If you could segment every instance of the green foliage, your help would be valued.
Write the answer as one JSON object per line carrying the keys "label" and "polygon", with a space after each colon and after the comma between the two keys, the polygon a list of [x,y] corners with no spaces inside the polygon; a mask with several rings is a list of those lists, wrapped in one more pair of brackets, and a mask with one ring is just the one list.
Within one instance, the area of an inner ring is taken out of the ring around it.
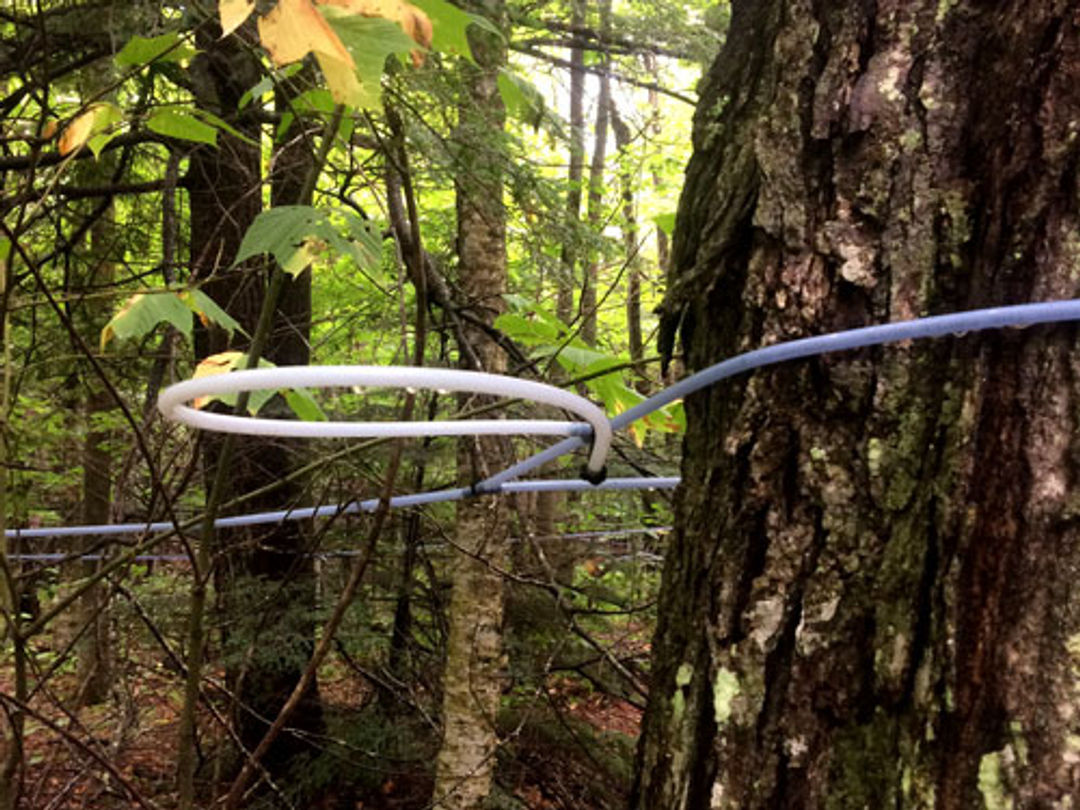
{"label": "green foliage", "polygon": [[436,50],[472,59],[471,47],[468,41],[467,30],[470,25],[478,23],[487,28],[491,27],[484,18],[466,12],[444,0],[410,0],[413,4],[425,12],[431,21],[433,30],[432,47]]}
{"label": "green foliage", "polygon": [[169,323],[190,340],[193,328],[193,318],[198,317],[204,325],[215,324],[227,330],[231,334],[236,330],[243,331],[238,322],[200,289],[176,292],[169,291],[138,293],[131,297],[102,329],[100,339],[102,351],[113,337],[119,340],[144,337],[162,323]]}
{"label": "green foliage", "polygon": [[500,94],[509,114],[537,130],[545,118],[546,104],[543,96],[534,85],[516,72],[503,68],[499,73],[497,81]]}
{"label": "green foliage", "polygon": [[[248,412],[253,416],[257,414],[272,401],[276,394],[281,394],[286,403],[297,417],[304,421],[325,421],[327,417],[309,391],[302,388],[293,388],[280,390],[262,389],[250,392],[247,405]],[[227,351],[204,359],[196,369],[195,378],[227,373],[247,367],[247,355],[238,351]],[[232,407],[237,406],[239,394],[216,394],[199,398],[195,403],[195,407],[204,407],[211,402],[217,401]],[[259,358],[258,368],[274,368],[275,364],[264,358]]]}
{"label": "green foliage", "polygon": [[[337,133],[322,134],[337,106],[324,71],[277,65],[245,43],[227,56],[234,85],[221,95],[205,90],[207,62],[224,39],[191,47],[201,11],[158,4],[131,3],[105,20],[82,2],[18,7],[35,25],[0,21],[0,36],[29,66],[5,73],[5,148],[0,215],[20,250],[0,237],[0,259],[10,252],[8,308],[12,405],[7,417],[10,519],[16,524],[77,522],[82,501],[83,441],[90,430],[108,432],[116,513],[130,520],[197,515],[205,504],[204,482],[191,433],[152,420],[143,428],[149,459],[132,449],[131,428],[119,410],[86,413],[102,369],[136,418],[159,383],[192,374],[192,345],[153,335],[164,324],[191,339],[196,320],[234,332],[238,302],[262,282],[266,254],[294,275],[312,266],[312,363],[410,363],[418,297],[394,240],[385,237],[388,175],[407,169],[433,286],[428,289],[425,363],[457,364],[456,334],[476,310],[458,291],[456,183],[488,162],[484,150],[501,150],[512,307],[498,325],[526,353],[527,370],[513,356],[510,371],[561,382],[576,376],[611,415],[631,407],[659,384],[651,365],[627,369],[626,254],[620,176],[630,174],[641,247],[633,264],[642,282],[643,331],[648,335],[664,281],[655,230],[669,234],[688,148],[690,108],[623,82],[615,99],[634,139],[605,169],[598,225],[568,215],[566,78],[565,47],[531,44],[551,32],[515,7],[506,33],[512,59],[497,79],[509,116],[505,132],[458,141],[460,113],[469,98],[458,67],[471,58],[469,26],[496,27],[444,0],[415,0],[432,21],[434,42],[422,65],[398,67],[419,48],[394,22],[326,13],[356,66],[365,114],[346,113]],[[349,705],[331,719],[324,754],[301,763],[279,782],[291,798],[297,785],[359,785],[381,803],[388,774],[425,784],[438,741],[421,714],[437,721],[438,672],[445,643],[445,547],[424,547],[408,578],[397,543],[407,519],[395,514],[337,640],[366,671],[384,676],[391,660],[390,634],[401,581],[410,582],[413,625],[392,680],[416,707],[392,716],[364,686],[323,692]],[[215,555],[214,592],[208,666],[296,671],[312,632],[343,583],[342,566],[324,562],[320,609],[308,604],[264,624],[266,610],[284,609],[299,589],[274,590],[266,578],[230,578],[241,553],[230,547]],[[562,596],[582,626],[602,640],[647,637],[653,614],[609,615],[652,597],[659,569],[584,547]],[[542,755],[556,757],[580,792],[562,806],[607,807],[590,793],[622,778],[623,742],[574,725],[575,736],[561,736],[559,719],[545,715],[542,728],[506,752],[500,779],[524,761],[543,777]],[[520,693],[546,693],[546,667],[572,665],[619,693],[619,679],[581,641],[567,638],[564,615],[546,593],[541,600],[518,605],[527,616],[508,644]],[[616,9],[619,36],[698,56],[716,43],[704,20],[705,1],[674,5],[628,0]],[[252,411],[276,418],[396,419],[401,405],[398,392],[337,390],[320,393],[286,390],[257,393]],[[301,493],[267,495],[267,509],[378,493],[390,452],[379,448],[344,462],[328,462],[327,443],[302,448],[316,464]],[[116,572],[174,648],[185,647],[190,571],[173,565]],[[213,238],[197,242],[191,217],[199,171],[239,151],[234,138],[251,147],[244,188],[208,186],[234,202]],[[556,522],[571,531],[666,520],[664,500],[607,495],[564,500]],[[457,474],[454,441],[407,445],[397,485],[428,489],[452,484]],[[639,429],[640,451],[624,443],[621,456],[654,472],[671,472],[680,409],[676,406]],[[616,53],[612,68],[622,76],[689,94],[697,73],[689,62]],[[585,256],[597,261],[602,299],[595,347],[576,337]],[[270,206],[324,143],[330,148],[314,191],[315,206]],[[354,550],[367,525],[359,518],[318,524],[305,541]],[[154,644],[133,607],[117,598],[109,613],[134,651]],[[212,301],[198,286],[232,271],[252,282],[231,300]],[[89,364],[43,295],[48,290],[81,338],[110,349]],[[446,396],[420,399],[417,417],[451,418],[460,402]],[[453,511],[439,506],[423,513],[422,540],[443,535]],[[196,373],[228,373],[245,359],[235,352],[212,356]],[[244,236],[237,257],[229,228],[257,207],[266,209]],[[165,700],[179,701],[180,681],[165,667],[153,667]],[[344,659],[331,659],[319,674],[333,688]],[[222,540],[263,544],[268,529]],[[564,5],[542,9],[545,19],[566,20]],[[384,100],[402,120],[398,131],[381,112]],[[557,298],[570,294],[566,319],[555,317]],[[70,59],[100,51],[99,61],[74,67]],[[574,747],[584,738],[601,767]],[[522,455],[535,447],[522,439],[514,449]],[[179,551],[181,542],[170,539],[160,550]],[[114,57],[100,43],[124,44]],[[584,133],[587,154],[592,148],[591,122]],[[524,56],[519,43],[547,56]],[[564,267],[564,246],[578,259]]]}
{"label": "green foliage", "polygon": [[193,114],[184,110],[167,108],[157,111],[148,118],[146,124],[147,128],[154,132],[169,137],[213,145],[217,142],[217,129],[201,120]]}
{"label": "green foliage", "polygon": [[675,211],[656,215],[653,220],[659,229],[665,233],[668,237],[672,237],[674,233],[676,218]]}
{"label": "green foliage", "polygon": [[[626,353],[609,354],[589,346],[555,316],[543,308],[520,297],[508,296],[509,304],[522,310],[503,314],[496,321],[495,326],[518,342],[533,349],[533,356],[556,361],[572,378],[581,379],[591,394],[601,400],[609,414],[617,415],[644,401],[645,397],[631,386],[625,371],[630,364],[630,357]],[[662,432],[681,432],[686,424],[681,404],[674,404],[634,423],[628,428],[639,446],[644,440],[646,429],[653,429]]]}
{"label": "green foliage", "polygon": [[272,254],[285,272],[295,276],[319,259],[327,249],[350,256],[361,270],[370,270],[378,266],[380,254],[379,235],[371,223],[350,212],[338,212],[333,216],[342,224],[337,226],[327,212],[310,206],[296,205],[283,205],[261,212],[245,234],[234,261],[235,266],[254,256],[266,253]]}
{"label": "green foliage", "polygon": [[360,107],[377,107],[380,101],[380,80],[387,58],[396,55],[407,55],[417,48],[417,43],[408,36],[397,23],[379,17],[366,17],[341,11],[331,6],[321,6],[320,10],[354,60],[360,90],[353,103]]}
{"label": "green foliage", "polygon": [[185,62],[195,55],[196,51],[186,40],[181,32],[175,31],[149,38],[133,36],[114,57],[116,64],[122,67],[145,65],[155,62]]}

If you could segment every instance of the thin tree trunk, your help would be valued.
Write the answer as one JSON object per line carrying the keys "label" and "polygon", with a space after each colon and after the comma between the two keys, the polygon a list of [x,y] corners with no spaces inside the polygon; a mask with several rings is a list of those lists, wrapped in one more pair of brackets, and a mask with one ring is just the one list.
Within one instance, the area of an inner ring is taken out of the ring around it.
{"label": "thin tree trunk", "polygon": [[[10,268],[6,257],[0,257],[0,344],[3,354],[2,390],[0,390],[0,560],[3,564],[0,574],[0,605],[4,610],[3,625],[0,629],[0,640],[13,642],[17,667],[20,658],[25,658],[17,608],[19,600],[18,584],[14,577],[14,569],[8,557],[8,543],[6,538],[8,497],[8,441],[11,385],[12,374],[9,335]],[[19,796],[19,773],[23,763],[24,716],[21,711],[3,712],[0,722],[0,810],[15,810]],[[25,681],[23,677],[23,688],[20,693],[16,682],[16,697],[21,701],[26,700]]]}
{"label": "thin tree trunk", "polygon": [[[627,278],[626,316],[629,354],[633,361],[641,361],[644,356],[641,316],[641,264],[639,260],[639,236],[634,194],[634,177],[629,150],[631,145],[631,133],[629,127],[619,114],[616,104],[612,100],[610,116],[620,163],[620,187],[622,206],[622,226]],[[639,389],[646,382],[643,376],[639,380]]]}
{"label": "thin tree trunk", "polygon": [[[461,550],[450,566],[452,589],[448,621],[447,659],[443,679],[443,742],[438,755],[434,796],[440,807],[452,810],[480,810],[491,791],[498,740],[496,721],[505,674],[502,647],[503,582],[499,572],[508,566],[508,515],[504,498],[483,497],[461,502],[456,513],[455,542]],[[478,66],[465,66],[467,94],[460,107],[456,141],[462,145],[462,164],[457,179],[458,246],[461,289],[477,316],[490,325],[504,308],[502,294],[506,288],[506,224],[503,197],[504,155],[500,139],[506,116],[496,83],[499,68],[505,61],[504,45],[499,39],[474,27],[469,31]],[[466,484],[498,470],[509,456],[504,442],[492,436],[463,440],[458,453],[459,477]],[[469,326],[464,334],[485,372],[504,372],[507,364],[503,351],[480,330]],[[498,24],[504,23],[505,8],[501,1],[475,6]],[[463,364],[470,354],[462,348]]]}
{"label": "thin tree trunk", "polygon": [[[573,319],[573,301],[576,284],[576,270],[579,254],[578,249],[584,173],[584,132],[585,128],[584,105],[585,72],[584,67],[584,50],[575,44],[570,50],[569,120],[570,134],[564,236],[560,254],[561,275],[557,280],[557,316],[566,324]],[[585,20],[585,0],[571,0],[571,24],[576,27],[583,27]]]}
{"label": "thin tree trunk", "polygon": [[[90,525],[109,523],[111,516],[112,472],[113,459],[108,444],[112,435],[96,423],[114,408],[111,396],[92,378],[87,381],[88,390],[83,404],[84,434],[82,453],[82,523]],[[79,642],[77,654],[78,665],[79,699],[85,705],[95,705],[107,699],[112,682],[112,649],[107,607],[108,591],[103,582],[84,592],[78,601],[76,626],[78,633],[87,628]],[[89,260],[93,263],[87,285],[88,292],[102,288],[114,282],[115,270],[112,258],[115,254],[117,233],[111,209],[92,227]],[[90,334],[98,333],[108,319],[108,299],[99,297],[88,300],[84,306]],[[75,564],[82,576],[92,575],[102,563],[87,561]]]}
{"label": "thin tree trunk", "polygon": [[[81,401],[76,412],[80,421],[82,478],[79,517],[84,524],[107,524],[111,518],[113,459],[108,445],[112,436],[100,423],[114,406],[111,398],[85,362],[79,368]],[[112,681],[112,658],[107,607],[108,591],[104,583],[100,583],[81,594],[67,623],[73,634],[81,634],[76,646],[77,675],[79,685],[78,702],[93,706],[107,699]],[[84,335],[97,335],[111,316],[111,302],[99,294],[114,284],[116,272],[115,262],[122,255],[112,202],[104,201],[105,206],[90,228],[83,258],[84,267],[75,277],[79,294],[87,297],[72,309]],[[80,164],[73,169],[77,182],[93,185],[107,184],[115,179],[116,156],[104,155],[101,159]],[[81,76],[81,94],[88,97],[113,80],[114,71],[109,63],[98,63]],[[76,581],[93,574],[101,562],[72,562],[65,573]],[[96,542],[96,538],[83,538],[80,547],[84,549]]]}
{"label": "thin tree trunk", "polygon": [[[894,345],[777,367],[688,397],[683,481],[664,575],[653,654],[653,681],[635,770],[634,808],[877,808],[1068,807],[1080,793],[1074,741],[1079,730],[1073,640],[1080,628],[1076,586],[1080,555],[1074,484],[1080,471],[1080,374],[1075,326],[1059,326]],[[992,4],[927,0],[888,4],[740,0],[734,4],[728,43],[707,77],[695,123],[694,151],[679,212],[664,328],[679,324],[691,371],[749,348],[795,337],[947,311],[1076,295],[1077,164],[1076,112],[1080,107],[1080,2]]]}
{"label": "thin tree trunk", "polygon": [[[84,592],[78,602],[78,627],[88,626],[78,645],[78,676],[80,701],[87,705],[94,705],[107,700],[112,682],[112,648],[107,606],[108,590],[103,582]],[[108,523],[110,519],[112,454],[107,445],[111,437],[110,431],[93,428],[95,420],[113,409],[112,397],[105,391],[94,391],[87,397],[84,407],[84,415],[87,425],[83,448],[82,521],[89,526]],[[88,561],[79,564],[85,575],[92,575],[102,563]]]}
{"label": "thin tree trunk", "polygon": [[[602,240],[603,219],[604,169],[605,171],[611,94],[610,87],[610,55],[604,53],[601,58],[593,150],[591,157],[587,206],[587,218],[590,242],[597,244]],[[594,246],[589,249],[582,288],[580,310],[582,321],[581,337],[589,346],[595,346],[597,337],[597,288],[599,281],[599,269],[603,260],[599,250]],[[600,24],[602,36],[610,30],[611,0],[603,0],[600,10],[601,19]]]}
{"label": "thin tree trunk", "polygon": [[[647,95],[651,118],[649,124],[649,130],[654,138],[659,138],[663,131],[663,123],[659,99],[659,94],[654,86],[648,90]],[[657,263],[661,273],[666,273],[669,269],[670,243],[667,232],[660,228],[656,228],[657,248]],[[643,57],[645,68],[651,75],[653,85],[659,84],[660,78],[658,63],[655,55],[647,52]],[[654,168],[652,175],[654,191],[658,194],[663,193],[663,179],[659,170]]]}

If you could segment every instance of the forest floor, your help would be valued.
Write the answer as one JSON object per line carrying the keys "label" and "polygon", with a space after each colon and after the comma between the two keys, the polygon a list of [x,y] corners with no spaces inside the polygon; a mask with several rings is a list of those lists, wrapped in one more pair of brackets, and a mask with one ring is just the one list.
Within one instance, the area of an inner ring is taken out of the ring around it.
{"label": "forest floor", "polygon": [[[119,809],[151,806],[167,810],[176,806],[175,773],[177,731],[182,700],[182,682],[178,675],[151,659],[147,663],[128,660],[111,701],[72,712],[76,685],[74,673],[55,674],[29,701],[32,713],[27,717],[21,807],[31,810]],[[608,801],[587,802],[583,791],[596,789],[598,762],[551,737],[522,732],[515,741],[504,785],[527,810],[557,810],[608,806]],[[585,728],[592,744],[599,739],[616,740],[624,760],[637,733],[641,711],[624,701],[586,689],[571,678],[557,678],[548,685],[547,708],[560,716],[544,720],[552,726]],[[327,809],[374,810],[381,808],[404,810],[424,806],[422,787],[388,779],[359,799],[355,791],[318,805]],[[330,668],[319,687],[329,713],[357,716],[371,695],[370,688],[341,666]],[[0,673],[0,691],[13,695],[10,666]],[[612,784],[596,795],[621,793],[625,786]],[[217,725],[207,712],[203,728],[212,729]]]}

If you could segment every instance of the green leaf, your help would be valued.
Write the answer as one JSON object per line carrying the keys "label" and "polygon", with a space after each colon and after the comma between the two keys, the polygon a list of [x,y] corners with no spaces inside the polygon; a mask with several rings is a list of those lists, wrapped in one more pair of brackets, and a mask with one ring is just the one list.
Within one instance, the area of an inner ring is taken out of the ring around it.
{"label": "green leaf", "polygon": [[467,30],[470,25],[478,22],[477,15],[473,15],[461,10],[445,0],[411,0],[412,4],[422,10],[431,21],[433,30],[432,48],[442,52],[460,55],[472,60],[471,46],[468,41]]}
{"label": "green leaf", "polygon": [[205,123],[188,112],[182,112],[176,109],[162,109],[153,114],[147,121],[147,127],[151,130],[165,136],[180,139],[216,145],[217,129]]}
{"label": "green leaf", "polygon": [[287,404],[297,417],[303,421],[327,421],[327,417],[308,390],[300,388],[284,390],[284,397]]}
{"label": "green leaf", "polygon": [[93,130],[93,135],[87,140],[87,145],[97,159],[107,144],[121,133],[121,127],[115,126],[125,120],[120,109],[111,103],[101,103],[97,108]]}
{"label": "green leaf", "polygon": [[101,347],[103,351],[108,342],[114,337],[119,340],[143,337],[163,322],[169,323],[189,338],[193,327],[192,312],[175,293],[147,294],[140,293],[131,297],[104,327],[101,334]]}
{"label": "green leaf", "polygon": [[320,6],[319,10],[347,49],[355,64],[355,71],[360,83],[359,94],[349,102],[358,107],[378,107],[380,102],[381,77],[388,57],[395,54],[408,54],[418,48],[417,43],[407,35],[398,23],[379,17],[368,17],[343,11],[332,6]]}
{"label": "green leaf", "polygon": [[499,73],[497,80],[498,89],[509,114],[536,129],[540,127],[546,111],[546,105],[542,94],[528,81],[511,70],[504,68]]}
{"label": "green leaf", "polygon": [[322,114],[327,115],[331,114],[336,106],[332,94],[328,89],[321,87],[313,87],[299,94],[291,102],[291,107],[301,114]]}
{"label": "green leaf", "polygon": [[[597,363],[611,359],[613,365],[619,362],[610,356],[589,348],[580,340],[576,340],[568,345],[560,347],[552,346],[548,348],[550,354],[558,351],[557,360],[569,373],[576,375],[583,374]],[[600,370],[594,367],[593,371]]]}
{"label": "green leaf", "polygon": [[108,342],[114,338],[118,340],[143,337],[164,322],[170,324],[190,339],[193,327],[193,315],[198,316],[203,324],[215,323],[228,331],[230,335],[236,330],[243,331],[240,324],[207,295],[198,289],[178,292],[139,293],[129,298],[103,329],[101,335],[101,345],[103,352]]}
{"label": "green leaf", "polygon": [[111,131],[94,135],[87,141],[87,146],[97,159],[108,144],[112,140],[119,135],[121,131],[118,128]]}
{"label": "green leaf", "polygon": [[653,220],[657,227],[669,237],[673,236],[676,220],[676,215],[673,211],[655,216]]}
{"label": "green leaf", "polygon": [[[193,379],[227,373],[235,369],[242,369],[246,367],[247,359],[244,353],[237,351],[227,351],[204,358],[196,367]],[[272,399],[276,391],[267,389],[250,392],[247,409],[250,415],[255,415]],[[194,408],[202,408],[213,401],[219,401],[231,407],[236,406],[240,394],[211,395],[197,398],[193,403]],[[257,368],[275,368],[275,364],[261,357]]]}
{"label": "green leaf", "polygon": [[197,53],[196,49],[186,42],[181,43],[181,32],[171,32],[147,39],[138,35],[131,38],[114,58],[117,65],[122,67],[126,66],[147,65],[155,61],[168,62],[182,62],[190,59]]}
{"label": "green leaf", "polygon": [[193,114],[211,126],[224,131],[252,146],[259,146],[258,142],[251,137],[241,132],[220,117],[206,110],[196,107],[191,110]]}
{"label": "green leaf", "polygon": [[273,255],[285,272],[296,276],[328,249],[351,256],[362,269],[371,269],[377,267],[381,257],[378,231],[370,223],[351,213],[344,213],[337,215],[344,223],[344,236],[325,212],[310,206],[279,206],[260,213],[246,233],[236,257],[234,266],[253,256],[265,253]]}
{"label": "green leaf", "polygon": [[303,67],[303,63],[298,62],[284,67],[273,75],[264,76],[261,80],[242,94],[237,105],[238,110],[242,110],[255,99],[260,99],[274,88],[276,83],[284,81],[291,77]]}
{"label": "green leaf", "polygon": [[284,142],[296,116],[290,111],[286,110],[282,115],[275,132],[274,141],[279,144]]}
{"label": "green leaf", "polygon": [[524,296],[513,294],[504,294],[503,297],[509,307],[517,313],[542,322],[550,326],[556,335],[562,336],[570,332],[569,327],[555,315],[538,304],[535,299],[531,299]]}
{"label": "green leaf", "polygon": [[210,296],[198,289],[178,293],[180,299],[200,320],[204,326],[214,323],[226,330],[230,336],[236,331],[246,334],[240,324],[214,301]]}
{"label": "green leaf", "polygon": [[96,158],[104,147],[119,131],[115,125],[123,119],[123,115],[119,108],[108,102],[98,102],[91,105],[73,119],[64,129],[59,138],[58,147],[61,154],[66,155],[78,150],[84,145],[91,145]]}
{"label": "green leaf", "polygon": [[514,340],[526,346],[532,346],[551,343],[558,340],[560,332],[556,327],[546,321],[515,313],[505,313],[494,320],[494,326]]}

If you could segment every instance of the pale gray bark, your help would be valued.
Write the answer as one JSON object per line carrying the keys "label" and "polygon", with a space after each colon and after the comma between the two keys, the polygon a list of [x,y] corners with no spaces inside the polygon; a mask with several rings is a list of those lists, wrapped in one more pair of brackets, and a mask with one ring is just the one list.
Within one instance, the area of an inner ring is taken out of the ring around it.
{"label": "pale gray bark", "polygon": [[[458,552],[449,568],[452,590],[446,665],[443,680],[443,741],[437,759],[434,799],[447,810],[479,810],[490,795],[498,743],[496,722],[505,675],[502,646],[503,582],[500,572],[508,566],[508,520],[505,499],[485,497],[459,503],[454,534]],[[504,156],[500,138],[506,116],[496,82],[499,67],[505,60],[502,42],[474,28],[470,31],[478,66],[465,68],[468,96],[461,102],[455,140],[461,147],[457,181],[458,247],[461,289],[474,312],[484,323],[491,324],[504,307],[502,296],[506,288],[505,213],[502,200]],[[459,448],[459,477],[467,484],[497,471],[508,459],[504,442],[495,436],[463,440]],[[464,337],[471,345],[460,352],[466,368],[474,356],[485,372],[505,372],[507,363],[503,352],[481,329],[466,327]],[[480,8],[489,18],[501,23],[505,12],[501,0]]]}

